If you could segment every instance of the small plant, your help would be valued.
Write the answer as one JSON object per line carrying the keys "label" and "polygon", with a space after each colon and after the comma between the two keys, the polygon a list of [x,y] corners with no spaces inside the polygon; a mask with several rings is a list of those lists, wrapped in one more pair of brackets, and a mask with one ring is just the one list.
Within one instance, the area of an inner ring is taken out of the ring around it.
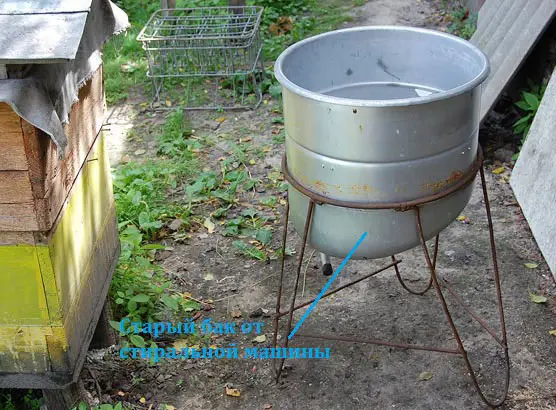
{"label": "small plant", "polygon": [[[133,322],[153,322],[168,319],[168,316],[176,316],[199,309],[200,305],[196,302],[183,296],[174,290],[170,281],[164,277],[162,268],[154,262],[154,251],[164,248],[159,245],[153,244],[144,244],[143,235],[135,225],[128,225],[121,230],[120,235],[122,250],[120,261],[115,274],[111,290],[112,297],[115,302],[116,316],[120,318],[128,318]],[[131,334],[127,336],[130,343],[138,347],[146,347],[146,342],[142,336]],[[120,330],[119,322],[114,321],[110,323],[116,330]]]}
{"label": "small plant", "polygon": [[459,6],[450,12],[449,19],[450,17],[451,23],[447,26],[447,31],[452,34],[456,35],[467,40],[470,39],[476,30],[478,15],[477,13],[470,12],[468,9],[462,6]]}
{"label": "small plant", "polygon": [[522,136],[519,147],[519,151],[512,157],[513,160],[517,160],[520,151],[527,138],[532,123],[540,105],[543,96],[546,90],[547,85],[536,85],[530,80],[528,80],[528,89],[521,92],[521,99],[514,104],[524,113],[513,125],[514,133]]}
{"label": "small plant", "polygon": [[0,389],[0,410],[39,410],[42,403],[42,398],[40,391],[26,390],[28,391],[20,390],[6,390],[6,393],[2,393]]}
{"label": "small plant", "polygon": [[264,251],[256,247],[247,245],[242,241],[238,240],[233,242],[233,245],[238,249],[240,253],[251,258],[258,260],[263,261],[267,260],[267,256]]}

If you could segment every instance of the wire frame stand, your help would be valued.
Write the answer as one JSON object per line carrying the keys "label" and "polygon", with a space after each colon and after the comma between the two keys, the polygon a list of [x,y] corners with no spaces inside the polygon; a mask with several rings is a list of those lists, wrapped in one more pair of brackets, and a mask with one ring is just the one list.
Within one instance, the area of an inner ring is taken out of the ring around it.
{"label": "wire frame stand", "polygon": [[148,68],[147,76],[152,79],[153,97],[153,107],[173,106],[172,100],[178,99],[184,109],[234,109],[257,108],[262,100],[261,84],[263,80],[264,70],[260,24],[263,8],[254,6],[237,6],[235,7],[206,7],[157,10],[151,17],[136,39],[141,42],[147,56]]}
{"label": "wire frame stand", "polygon": [[[289,213],[289,201],[286,205],[283,234],[281,269],[277,295],[276,311],[274,319],[274,329],[273,344],[274,348],[289,347],[289,340],[286,336],[283,345],[279,347],[278,338],[281,318],[287,317],[287,323],[285,335],[289,335],[292,329],[294,312],[311,304],[316,298],[296,305],[297,295],[305,252],[315,207],[325,204],[365,210],[391,209],[401,212],[413,212],[415,216],[415,228],[418,234],[430,277],[427,285],[422,289],[413,289],[403,280],[399,267],[401,260],[392,255],[391,263],[373,272],[324,294],[323,298],[328,297],[342,290],[357,284],[391,268],[394,269],[398,281],[405,290],[414,295],[423,295],[434,288],[451,331],[456,341],[457,347],[441,347],[400,343],[396,342],[361,338],[342,337],[334,335],[319,335],[300,332],[295,333],[297,337],[372,344],[404,349],[410,349],[460,355],[464,361],[473,383],[481,399],[490,407],[499,407],[505,400],[509,389],[510,371],[510,363],[501,291],[500,279],[491,213],[484,172],[482,165],[483,159],[480,147],[475,163],[454,186],[442,192],[415,201],[392,203],[375,203],[363,202],[359,203],[338,201],[310,191],[292,177],[288,171],[286,157],[283,160],[283,170],[286,180],[296,189],[309,198],[308,210],[298,260],[291,298],[286,308],[282,311],[282,295],[284,278],[285,254]],[[496,292],[501,335],[497,334],[487,323],[470,308],[443,277],[437,271],[437,263],[439,235],[434,238],[435,244],[433,255],[429,251],[424,236],[420,210],[421,206],[452,194],[466,187],[473,182],[477,173],[480,174],[482,189],[488,222],[493,269],[493,276]],[[493,339],[503,351],[505,368],[503,389],[497,398],[488,398],[479,384],[476,372],[472,365],[462,339],[453,319],[445,298],[446,290],[453,298]],[[284,365],[285,359],[274,359],[274,368],[277,382],[280,378]]]}

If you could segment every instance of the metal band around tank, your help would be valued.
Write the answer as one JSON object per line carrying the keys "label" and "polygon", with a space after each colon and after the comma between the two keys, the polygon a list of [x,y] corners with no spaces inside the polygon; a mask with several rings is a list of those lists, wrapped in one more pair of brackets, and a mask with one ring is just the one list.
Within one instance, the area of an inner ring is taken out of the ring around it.
{"label": "metal band around tank", "polygon": [[287,165],[287,159],[285,153],[282,160],[282,170],[287,181],[298,191],[319,204],[325,204],[347,208],[369,210],[379,210],[392,209],[398,211],[405,211],[443,198],[463,189],[473,182],[474,179],[483,163],[483,154],[482,149],[479,144],[476,159],[472,165],[461,177],[454,185],[440,192],[410,201],[392,202],[347,201],[330,198],[315,192],[307,188],[294,178],[289,172]]}

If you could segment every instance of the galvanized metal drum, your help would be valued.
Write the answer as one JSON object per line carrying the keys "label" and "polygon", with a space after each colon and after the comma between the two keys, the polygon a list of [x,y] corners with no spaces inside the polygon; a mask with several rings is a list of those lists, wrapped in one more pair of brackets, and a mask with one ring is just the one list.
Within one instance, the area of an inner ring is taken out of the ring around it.
{"label": "galvanized metal drum", "polygon": [[[275,63],[275,75],[283,87],[287,167],[293,178],[311,191],[335,200],[376,203],[408,201],[426,197],[449,188],[473,165],[477,155],[480,93],[480,85],[488,76],[489,66],[486,56],[469,42],[444,33],[423,29],[404,27],[373,26],[334,31],[303,40],[284,51]],[[323,204],[316,207],[309,235],[309,243],[319,251],[334,256],[345,257],[363,232],[369,235],[355,253],[354,258],[379,258],[409,249],[419,244],[414,213],[391,210],[361,210]],[[426,239],[431,238],[454,221],[469,201],[473,188],[469,186],[441,199],[422,206],[421,216]],[[290,217],[297,232],[303,232],[309,198],[289,185]]]}

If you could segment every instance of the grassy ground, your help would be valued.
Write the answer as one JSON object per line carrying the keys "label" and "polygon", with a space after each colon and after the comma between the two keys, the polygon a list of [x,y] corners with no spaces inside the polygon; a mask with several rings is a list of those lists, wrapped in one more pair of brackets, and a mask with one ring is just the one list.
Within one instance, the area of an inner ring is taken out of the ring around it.
{"label": "grassy ground", "polygon": [[[248,140],[229,143],[230,150],[226,159],[209,168],[200,159],[200,153],[215,144],[216,140],[196,137],[180,109],[169,114],[164,125],[149,131],[157,135],[156,156],[148,161],[127,163],[114,171],[115,196],[118,207],[123,251],[113,284],[111,294],[116,306],[117,319],[128,316],[136,320],[158,319],[169,314],[177,315],[200,307],[197,303],[171,290],[172,286],[154,260],[156,251],[161,251],[161,246],[153,243],[166,237],[179,242],[187,239],[189,231],[203,226],[208,229],[238,206],[241,194],[256,189],[262,182],[250,176],[249,167],[265,155],[263,148],[255,148]],[[265,55],[273,59],[287,46],[305,37],[336,28],[349,19],[347,12],[360,2],[333,0],[322,4],[312,0],[280,1],[258,0],[252,3],[266,7],[261,29],[265,35],[264,46]],[[125,98],[129,89],[134,86],[145,87],[145,57],[135,37],[154,9],[152,2],[123,0],[118,3],[129,15],[132,27],[124,37],[114,39],[105,47],[104,56],[107,101],[113,103]],[[264,260],[268,257],[275,257],[276,251],[267,247],[270,240],[270,229],[267,222],[251,209],[246,209],[225,222],[224,235],[230,237],[250,237],[254,243],[235,242],[235,246],[248,257]],[[285,16],[291,18],[292,28],[281,35],[271,35],[271,26]],[[226,1],[187,1],[187,7],[225,5]],[[272,122],[279,125],[282,121],[281,110],[278,103]],[[269,196],[267,206],[276,206],[278,199]],[[284,140],[282,131],[273,140],[278,145]],[[136,336],[132,343],[142,346],[146,341]],[[187,201],[183,202],[183,196],[177,194],[184,191]],[[178,2],[178,6],[185,6],[185,2]]]}
{"label": "grassy ground", "polygon": [[[215,160],[206,156],[219,141],[215,136],[197,136],[181,110],[177,109],[168,114],[163,125],[148,128],[148,132],[155,136],[156,144],[154,155],[145,161],[131,161],[115,169],[113,174],[116,200],[118,208],[122,254],[110,292],[117,321],[127,316],[133,321],[155,321],[174,317],[184,319],[203,306],[189,294],[179,290],[157,261],[157,255],[166,248],[160,242],[177,244],[187,241],[191,233],[202,229],[211,232],[217,229],[223,237],[232,238],[235,251],[248,259],[263,261],[278,258],[279,249],[271,244],[272,234],[278,221],[276,209],[282,200],[276,195],[263,195],[258,203],[250,204],[241,200],[256,190],[283,191],[284,184],[280,174],[264,180],[257,177],[250,171],[257,162],[262,160],[270,148],[253,144],[245,129],[245,138],[237,139],[235,134],[226,140],[226,156]],[[351,18],[346,13],[360,3],[332,0],[323,4],[312,0],[298,0],[286,1],[258,0],[248,3],[264,6],[265,12],[262,24],[265,58],[268,64],[287,46],[308,36],[336,28]],[[128,13],[132,27],[127,33],[111,40],[104,49],[105,85],[108,105],[124,101],[132,88],[148,95],[150,85],[146,80],[147,63],[141,45],[134,39],[156,7],[157,2],[122,0],[117,3]],[[273,105],[271,121],[277,131],[271,142],[278,147],[284,140],[281,111],[278,94],[274,91],[274,99],[270,96],[265,97]],[[271,27],[283,17],[291,18],[291,28],[280,35],[271,35]],[[178,7],[214,6],[227,5],[226,1],[198,1],[178,1]],[[154,343],[137,335],[123,338],[123,343],[142,347]],[[271,79],[265,86],[266,91],[277,84]]]}

